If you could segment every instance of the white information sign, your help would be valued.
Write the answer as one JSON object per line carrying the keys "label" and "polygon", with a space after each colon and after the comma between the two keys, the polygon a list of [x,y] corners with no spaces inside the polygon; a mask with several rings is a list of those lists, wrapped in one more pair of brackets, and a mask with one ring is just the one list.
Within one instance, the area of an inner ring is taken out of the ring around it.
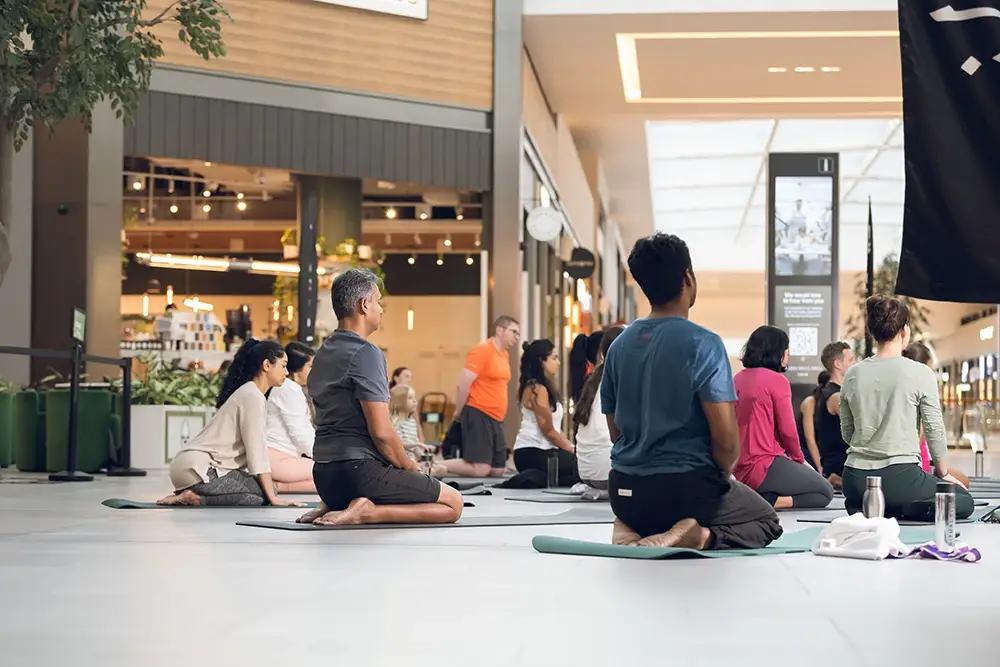
{"label": "white information sign", "polygon": [[415,19],[426,20],[428,16],[428,0],[314,0],[318,2],[355,8],[375,12],[396,15]]}

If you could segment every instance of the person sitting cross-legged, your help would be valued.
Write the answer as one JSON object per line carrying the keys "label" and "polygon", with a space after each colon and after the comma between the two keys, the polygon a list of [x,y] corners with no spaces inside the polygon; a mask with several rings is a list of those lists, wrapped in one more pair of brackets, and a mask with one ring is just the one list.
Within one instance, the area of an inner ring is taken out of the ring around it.
{"label": "person sitting cross-legged", "polygon": [[308,383],[316,414],[316,437],[313,452],[315,486],[322,502],[319,507],[301,516],[298,522],[335,525],[383,523],[453,523],[461,517],[464,502],[458,491],[421,472],[418,464],[408,457],[390,418],[388,377],[384,353],[367,339],[379,329],[382,314],[380,279],[367,269],[349,269],[333,280],[332,297],[338,327],[323,343],[314,359]]}
{"label": "person sitting cross-legged", "polygon": [[740,454],[739,432],[733,405],[736,397],[727,350],[718,335],[689,321],[688,314],[696,299],[697,284],[686,244],[676,236],[660,233],[638,240],[628,258],[630,272],[650,302],[652,314],[629,325],[608,349],[601,384],[601,410],[606,416],[613,445],[609,483],[611,507],[615,515],[613,543],[623,545],[681,547],[712,550],[765,547],[783,533],[775,509],[755,491],[730,476]]}

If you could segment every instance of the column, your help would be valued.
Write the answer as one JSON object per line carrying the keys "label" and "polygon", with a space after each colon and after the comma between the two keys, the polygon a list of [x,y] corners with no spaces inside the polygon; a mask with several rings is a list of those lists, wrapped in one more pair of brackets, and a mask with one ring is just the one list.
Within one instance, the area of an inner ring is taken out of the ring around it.
{"label": "column", "polygon": [[[493,130],[493,188],[484,201],[484,242],[489,241],[489,321],[503,314],[517,317],[520,312],[522,269],[520,234],[523,224],[520,197],[520,175],[522,148],[522,100],[523,0],[509,0],[494,3]],[[507,442],[512,443],[519,427],[517,383],[513,380],[509,386],[509,407],[504,426]],[[520,347],[510,351],[512,378],[518,377]]]}
{"label": "column", "polygon": [[[71,326],[73,308],[81,308],[87,312],[86,349],[88,353],[112,357],[118,356],[121,333],[122,211],[123,126],[107,103],[102,103],[94,110],[92,131],[89,135],[80,120],[69,120],[59,124],[51,133],[41,129],[35,136],[33,196],[34,203],[31,341],[34,348],[69,349],[72,343]],[[48,375],[50,367],[68,373],[69,363],[45,359],[31,359],[32,378]],[[88,365],[88,373],[93,377],[118,374],[117,366]]]}
{"label": "column", "polygon": [[[32,290],[32,184],[33,143],[31,138],[16,154],[0,132],[0,219],[6,228],[11,256],[11,261],[0,287],[0,342],[5,345],[20,347],[31,347],[31,318],[24,315],[31,312]],[[27,385],[30,381],[30,358],[0,355],[0,379]]]}
{"label": "column", "polygon": [[299,263],[300,269],[298,318],[298,339],[311,344],[315,341],[317,320],[331,327],[332,303],[329,294],[319,294],[315,278],[317,262],[315,244],[321,240],[327,248],[332,249],[349,238],[362,243],[362,208],[363,198],[362,183],[361,179],[300,176],[298,180],[299,216]]}

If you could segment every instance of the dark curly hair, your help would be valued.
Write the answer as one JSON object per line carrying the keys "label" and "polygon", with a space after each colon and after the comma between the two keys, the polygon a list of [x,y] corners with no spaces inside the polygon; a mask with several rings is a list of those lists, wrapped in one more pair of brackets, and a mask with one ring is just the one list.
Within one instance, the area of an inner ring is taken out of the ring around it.
{"label": "dark curly hair", "polygon": [[903,301],[893,296],[874,295],[866,300],[865,306],[867,330],[877,343],[884,344],[896,338],[910,322],[910,314],[909,309]]}
{"label": "dark curly hair", "polygon": [[275,363],[285,356],[285,352],[280,343],[272,340],[260,341],[251,337],[238,350],[224,378],[222,388],[217,398],[216,409],[221,408],[231,395],[246,383],[253,380],[261,371],[264,361]]}
{"label": "dark curly hair", "polygon": [[532,385],[541,385],[547,389],[551,410],[555,411],[560,401],[558,392],[546,376],[543,367],[545,361],[552,353],[556,346],[551,340],[541,339],[523,345],[523,350],[520,365],[518,396],[523,399],[525,390]]}
{"label": "dark curly hair", "polygon": [[764,368],[781,373],[785,372],[782,362],[785,353],[789,348],[789,337],[785,331],[777,327],[765,325],[757,328],[750,336],[744,347],[741,360],[744,368]]}

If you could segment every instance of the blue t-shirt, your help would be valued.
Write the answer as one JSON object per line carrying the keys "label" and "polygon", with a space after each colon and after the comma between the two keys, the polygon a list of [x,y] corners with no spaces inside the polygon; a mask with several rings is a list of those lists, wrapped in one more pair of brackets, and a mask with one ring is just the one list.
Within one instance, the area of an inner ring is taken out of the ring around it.
{"label": "blue t-shirt", "polygon": [[636,320],[613,342],[605,361],[601,389],[601,406],[604,414],[613,414],[621,435],[611,450],[612,468],[622,473],[634,475],[686,472],[699,467],[718,466],[712,457],[709,424],[700,403],[735,402],[736,396],[731,369],[724,344],[718,335],[681,317]]}

